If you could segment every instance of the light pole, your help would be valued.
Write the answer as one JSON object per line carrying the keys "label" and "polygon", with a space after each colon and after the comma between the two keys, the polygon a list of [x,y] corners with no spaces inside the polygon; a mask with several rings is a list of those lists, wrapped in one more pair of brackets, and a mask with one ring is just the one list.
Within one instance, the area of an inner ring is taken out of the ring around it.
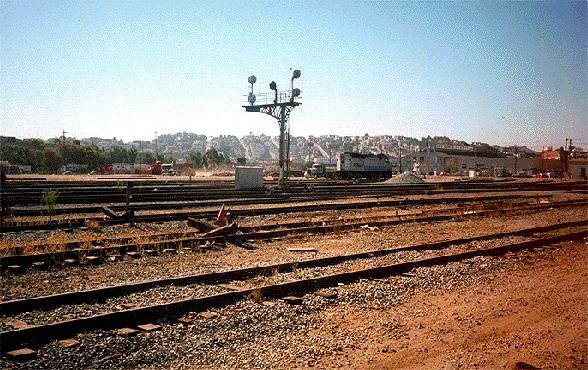
{"label": "light pole", "polygon": [[400,141],[398,145],[399,147],[399,174],[402,174],[402,148],[400,143]]}
{"label": "light pole", "polygon": [[158,160],[158,134],[156,130],[155,132],[155,157],[156,163]]}
{"label": "light pole", "polygon": [[518,159],[519,155],[518,146],[515,146],[514,151],[515,162],[514,163],[514,168],[515,176],[518,172]]}

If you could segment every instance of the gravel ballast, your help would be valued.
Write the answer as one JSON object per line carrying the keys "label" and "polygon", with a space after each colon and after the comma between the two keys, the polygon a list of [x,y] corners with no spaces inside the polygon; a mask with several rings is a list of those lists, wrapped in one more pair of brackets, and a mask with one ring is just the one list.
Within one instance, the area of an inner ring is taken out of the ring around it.
{"label": "gravel ballast", "polygon": [[[370,311],[401,304],[415,295],[462,290],[478,285],[497,286],[493,276],[499,273],[528,270],[536,261],[554,258],[567,252],[567,244],[562,248],[547,248],[535,251],[512,254],[502,258],[478,257],[462,262],[428,268],[418,268],[404,275],[387,279],[363,280],[354,284],[337,286],[337,299],[327,299],[311,294],[304,296],[303,305],[291,306],[277,299],[259,303],[249,300],[215,310],[218,315],[208,319],[192,313],[193,322],[189,323],[159,321],[162,330],[128,337],[117,336],[114,331],[95,331],[75,336],[80,343],[77,347],[63,348],[54,342],[39,348],[37,360],[16,364],[2,358],[2,368],[39,369],[70,368],[102,369],[107,368],[169,368],[186,369],[197,368],[242,369],[311,367],[321,363],[322,359],[333,359],[331,366],[350,366],[352,362],[345,357],[354,350],[361,350],[370,331],[350,331],[340,327],[328,337],[317,337],[311,334],[324,328],[326,318],[344,317],[345,312],[352,309]],[[409,328],[393,320],[387,335],[407,339]]]}

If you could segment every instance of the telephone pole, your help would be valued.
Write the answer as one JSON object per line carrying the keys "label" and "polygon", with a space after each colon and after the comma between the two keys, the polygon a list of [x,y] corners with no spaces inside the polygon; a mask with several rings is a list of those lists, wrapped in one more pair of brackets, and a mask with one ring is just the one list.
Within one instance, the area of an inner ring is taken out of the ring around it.
{"label": "telephone pole", "polygon": [[158,159],[158,134],[156,130],[155,132],[155,160],[157,163]]}
{"label": "telephone pole", "polygon": [[399,143],[399,174],[402,174],[402,150],[400,142]]}

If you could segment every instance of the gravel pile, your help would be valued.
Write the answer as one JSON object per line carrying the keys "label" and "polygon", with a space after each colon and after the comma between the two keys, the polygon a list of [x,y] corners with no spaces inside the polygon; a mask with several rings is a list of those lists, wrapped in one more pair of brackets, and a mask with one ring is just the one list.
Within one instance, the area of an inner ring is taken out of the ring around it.
{"label": "gravel pile", "polygon": [[421,178],[413,174],[408,172],[403,173],[384,181],[384,183],[403,184],[416,184],[425,183],[425,181]]}

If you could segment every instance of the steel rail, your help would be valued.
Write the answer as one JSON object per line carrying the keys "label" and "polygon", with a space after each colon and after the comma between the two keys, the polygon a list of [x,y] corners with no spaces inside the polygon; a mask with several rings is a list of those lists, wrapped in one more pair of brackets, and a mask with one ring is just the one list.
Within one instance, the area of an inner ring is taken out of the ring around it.
{"label": "steel rail", "polygon": [[[366,221],[362,220],[358,222],[342,223],[335,221],[329,224],[322,224],[323,220],[312,226],[295,227],[272,230],[251,231],[233,235],[221,236],[197,236],[163,240],[142,242],[94,248],[87,248],[26,255],[14,255],[0,257],[0,268],[4,270],[7,266],[14,265],[28,267],[34,262],[44,262],[55,266],[67,259],[74,259],[79,260],[89,256],[95,256],[102,260],[113,254],[121,254],[149,249],[155,250],[159,254],[163,249],[191,248],[195,245],[199,248],[205,249],[207,242],[215,243],[229,241],[264,240],[280,237],[313,233],[317,234],[358,229],[366,225]],[[576,206],[584,206],[588,204],[588,200],[581,202],[573,202],[567,201],[555,203],[523,206],[513,209],[512,208],[483,210],[465,214],[448,214],[408,218],[392,216],[376,221],[368,221],[371,227],[382,227],[411,222],[437,222],[451,220],[459,218],[477,217],[499,213],[515,214],[526,211]]]}
{"label": "steel rail", "polygon": [[451,220],[458,218],[477,217],[499,213],[515,214],[526,211],[566,207],[575,207],[588,205],[588,200],[582,202],[572,201],[522,206],[513,209],[511,203],[502,209],[472,210],[467,213],[463,212],[443,214],[408,217],[402,215],[383,217],[377,220],[342,223],[336,220],[323,224],[324,221],[318,221],[312,225],[288,227],[272,230],[265,230],[262,226],[259,231],[252,227],[242,227],[243,233],[224,236],[205,236],[199,235],[179,238],[140,242],[109,246],[99,246],[95,248],[80,248],[50,252],[33,254],[4,256],[0,257],[0,268],[4,269],[11,265],[17,265],[25,268],[36,262],[44,262],[55,266],[67,259],[74,259],[79,260],[86,256],[95,256],[102,260],[111,255],[150,249],[154,250],[159,254],[163,249],[190,248],[195,245],[199,248],[207,242],[216,243],[234,240],[240,241],[249,240],[264,240],[280,237],[315,233],[320,234],[357,229],[365,226],[367,221],[373,227],[385,227],[410,222],[437,222]]}
{"label": "steel rail", "polygon": [[[283,197],[307,194],[308,185],[312,185],[314,194],[324,194],[343,193],[359,195],[364,194],[384,193],[409,194],[437,191],[445,192],[452,191],[489,191],[490,189],[506,191],[533,191],[582,190],[587,188],[587,184],[582,182],[542,183],[523,183],[507,182],[503,183],[483,182],[459,182],[453,183],[397,184],[353,184],[339,185],[301,184],[287,188],[273,193]],[[134,188],[134,202],[143,202],[165,200],[171,195],[178,199],[223,199],[229,197],[237,197],[245,195],[267,197],[267,189],[237,191],[231,188],[213,187],[199,188],[188,185],[184,186],[169,186],[161,185],[150,187],[138,186]],[[67,203],[110,202],[123,201],[125,197],[124,188],[114,186],[114,187],[61,188],[58,203]],[[12,205],[23,204],[40,204],[42,189],[32,190],[25,188],[16,188],[6,187],[7,197]]]}
{"label": "steel rail", "polygon": [[[300,204],[296,205],[286,204],[280,204],[267,207],[253,208],[231,207],[232,216],[250,216],[298,212],[367,208],[420,205],[430,205],[450,202],[457,203],[478,202],[502,199],[520,199],[526,197],[519,194],[503,194],[505,195],[471,196],[458,196],[434,198],[402,199],[376,199],[357,202],[343,202],[320,204]],[[39,230],[49,230],[61,228],[84,227],[87,221],[97,221],[104,225],[111,225],[122,224],[130,222],[151,222],[184,220],[188,217],[204,218],[215,217],[218,212],[217,208],[205,210],[181,210],[173,212],[153,214],[135,215],[132,219],[105,220],[103,216],[74,218],[59,222],[18,225],[4,225],[5,232],[13,232]],[[526,196],[530,198],[541,198],[552,197],[552,194]],[[310,199],[304,202],[314,201]]]}
{"label": "steel rail", "polygon": [[138,324],[163,317],[173,318],[187,311],[200,311],[215,307],[227,305],[255,294],[261,297],[271,297],[276,298],[294,294],[305,294],[322,288],[334,286],[340,283],[354,283],[361,279],[384,278],[408,272],[415,268],[428,267],[466,260],[478,256],[498,256],[507,253],[536,248],[568,241],[583,239],[587,237],[588,232],[584,230],[546,238],[540,238],[528,241],[428,258],[407,262],[398,263],[352,271],[341,272],[312,278],[298,280],[206,296],[181,300],[169,303],[154,305],[108,313],[82,318],[74,319],[9,331],[0,332],[0,341],[1,351],[4,352],[24,344],[38,344],[54,339],[69,337],[80,332],[97,329],[107,329]]}
{"label": "steel rail", "polygon": [[204,284],[219,283],[263,275],[268,275],[278,272],[291,271],[294,264],[299,268],[306,268],[333,265],[351,260],[376,257],[407,251],[437,250],[452,246],[466,244],[476,241],[490,240],[514,236],[527,236],[540,233],[587,226],[587,220],[581,220],[498,233],[426,243],[408,246],[374,250],[299,261],[293,261],[226,271],[205,273],[173,278],[159,279],[137,283],[133,283],[73,292],[63,293],[41,297],[13,300],[0,303],[0,311],[4,315],[11,315],[32,310],[46,310],[65,305],[86,303],[111,297],[129,294],[146,290],[156,287],[173,285]]}
{"label": "steel rail", "polygon": [[[330,219],[307,221],[302,221],[270,223],[246,226],[240,225],[239,229],[244,232],[250,232],[262,230],[271,230],[281,228],[305,227],[319,225],[323,222],[345,222],[361,220],[362,221],[378,221],[392,217],[410,217],[414,215],[437,214],[460,211],[459,205],[455,208],[446,208],[420,211],[420,212],[404,214],[389,215],[371,216],[361,216],[340,218],[336,220]],[[133,242],[137,236],[126,236],[124,237],[115,237],[78,240],[71,240],[64,243],[55,243],[47,242],[37,243],[30,245],[30,249],[40,251],[44,249],[53,247],[57,244],[62,245],[62,250],[67,250],[78,248],[82,245],[103,246],[110,244],[128,244]],[[200,232],[192,231],[185,231],[183,232],[169,232],[141,235],[141,239],[157,240],[172,239],[186,237],[195,237],[200,235]],[[500,206],[505,207],[505,203],[503,199],[495,199],[481,202],[477,202],[470,207],[482,210],[486,210],[490,207]],[[524,206],[528,205],[528,199],[552,198],[551,196],[539,197],[523,197],[517,198],[520,202],[507,203],[509,207]],[[22,255],[22,248],[18,247],[8,254],[17,255]],[[460,208],[465,209],[469,208],[467,205]]]}

